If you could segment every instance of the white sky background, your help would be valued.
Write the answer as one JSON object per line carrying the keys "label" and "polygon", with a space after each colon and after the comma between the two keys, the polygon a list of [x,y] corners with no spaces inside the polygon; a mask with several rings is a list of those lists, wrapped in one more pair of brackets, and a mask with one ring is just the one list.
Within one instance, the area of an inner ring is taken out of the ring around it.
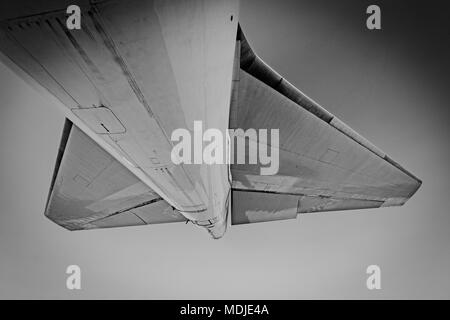
{"label": "white sky background", "polygon": [[[64,121],[58,107],[19,78],[4,65],[0,64],[0,298],[198,298],[202,299],[353,298],[450,298],[450,216],[448,205],[450,185],[448,139],[449,64],[448,31],[444,29],[444,16],[421,10],[423,25],[412,29],[408,21],[420,9],[400,10],[400,6],[382,6],[382,31],[370,32],[365,29],[365,3],[361,1],[329,4],[325,1],[277,1],[243,0],[240,22],[253,48],[265,61],[292,83],[387,153],[424,182],[417,194],[403,207],[302,215],[297,220],[231,227],[223,239],[214,242],[206,232],[189,224],[173,224],[75,232],[66,231],[44,217],[44,208]],[[65,268],[71,264],[80,265],[82,272],[82,291],[68,291],[65,286]],[[380,265],[382,273],[382,290],[367,291],[365,269],[370,264]]]}

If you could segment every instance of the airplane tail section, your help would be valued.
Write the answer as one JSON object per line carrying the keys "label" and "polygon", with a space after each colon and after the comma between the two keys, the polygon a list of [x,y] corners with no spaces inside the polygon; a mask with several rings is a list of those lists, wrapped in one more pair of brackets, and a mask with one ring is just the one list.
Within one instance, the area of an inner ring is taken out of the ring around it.
{"label": "airplane tail section", "polygon": [[[38,4],[0,16],[0,50],[26,79],[32,79],[59,103],[67,119],[44,215],[59,225],[72,230],[190,221],[207,230],[215,239],[224,235],[230,206],[232,225],[297,218],[297,214],[403,205],[420,187],[421,181],[394,161],[389,156],[291,84],[255,54],[238,23],[238,0],[134,1],[84,1],[82,30],[69,30],[64,23],[66,11],[61,2],[42,12]],[[237,155],[244,163],[229,163],[235,150],[213,150],[226,133],[225,144],[233,149],[235,140],[245,150],[247,141],[254,154]],[[177,155],[173,151],[186,141],[187,151]],[[266,160],[257,164],[255,153],[261,161],[261,146],[266,152]],[[259,140],[262,132],[270,133],[270,140]],[[208,139],[212,143],[203,149]]]}

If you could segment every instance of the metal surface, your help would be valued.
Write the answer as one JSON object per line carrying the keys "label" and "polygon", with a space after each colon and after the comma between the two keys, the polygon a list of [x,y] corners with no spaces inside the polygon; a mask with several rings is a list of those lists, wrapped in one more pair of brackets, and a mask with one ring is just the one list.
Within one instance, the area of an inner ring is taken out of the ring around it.
{"label": "metal surface", "polygon": [[47,217],[56,223],[70,230],[75,230],[127,226],[187,221],[187,220],[151,189],[143,183],[128,170],[67,119],[61,142],[58,155],[45,213]]}
{"label": "metal surface", "polygon": [[[280,141],[278,146],[280,157],[278,174],[271,176],[260,176],[260,165],[236,164],[231,165],[233,181],[233,203],[232,224],[239,224],[283,219],[283,213],[289,212],[286,218],[292,218],[302,213],[383,207],[403,205],[420,187],[421,181],[391,159],[383,152],[290,84],[263,62],[253,51],[239,27],[237,40],[241,45],[241,71],[234,83],[235,96],[239,96],[237,104],[232,105],[233,125],[238,128],[271,129],[279,129]],[[282,197],[286,201],[278,203],[278,197]]]}

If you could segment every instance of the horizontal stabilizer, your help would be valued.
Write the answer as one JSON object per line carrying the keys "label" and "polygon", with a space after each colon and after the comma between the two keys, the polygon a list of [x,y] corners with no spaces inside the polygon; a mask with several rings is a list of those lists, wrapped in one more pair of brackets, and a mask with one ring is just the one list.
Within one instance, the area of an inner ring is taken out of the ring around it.
{"label": "horizontal stabilizer", "polygon": [[[239,64],[234,73],[230,123],[232,129],[279,130],[279,141],[271,141],[267,144],[277,151],[277,173],[270,175],[261,174],[262,164],[231,164],[231,170],[233,185],[233,201],[232,224],[238,224],[295,218],[300,213],[384,207],[403,205],[420,187],[421,181],[394,161],[382,151],[296,88],[266,64],[254,53],[240,28],[237,37],[238,55],[236,59]],[[256,145],[255,136],[247,136]],[[241,140],[246,138],[237,136]]]}
{"label": "horizontal stabilizer", "polygon": [[68,120],[66,120],[46,208],[45,215],[51,220],[69,230],[74,230],[142,225],[185,221],[187,220],[156,193],[136,177],[126,168],[105,151],[95,142]]}

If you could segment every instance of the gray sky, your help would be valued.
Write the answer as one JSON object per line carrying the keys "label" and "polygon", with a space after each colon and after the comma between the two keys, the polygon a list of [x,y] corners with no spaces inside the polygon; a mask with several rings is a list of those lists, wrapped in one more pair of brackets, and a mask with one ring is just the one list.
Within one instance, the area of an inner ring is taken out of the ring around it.
{"label": "gray sky", "polygon": [[[0,67],[0,298],[197,298],[201,299],[228,298],[238,299],[319,298],[450,298],[450,217],[448,199],[450,187],[448,139],[450,63],[448,12],[435,5],[421,9],[396,0],[395,4],[377,0],[382,9],[382,31],[370,32],[365,27],[365,8],[371,3],[363,1],[276,1],[242,0],[240,21],[244,31],[255,51],[270,65],[292,83],[371,141],[424,181],[418,192],[404,207],[302,215],[296,220],[231,227],[222,240],[212,241],[206,232],[189,224],[174,224],[74,232],[69,232],[46,219],[43,214],[64,120],[58,108],[19,78],[4,65]],[[75,263],[82,268],[82,291],[68,291],[65,286],[65,268]],[[378,264],[382,272],[382,290],[366,290],[366,266]]]}

